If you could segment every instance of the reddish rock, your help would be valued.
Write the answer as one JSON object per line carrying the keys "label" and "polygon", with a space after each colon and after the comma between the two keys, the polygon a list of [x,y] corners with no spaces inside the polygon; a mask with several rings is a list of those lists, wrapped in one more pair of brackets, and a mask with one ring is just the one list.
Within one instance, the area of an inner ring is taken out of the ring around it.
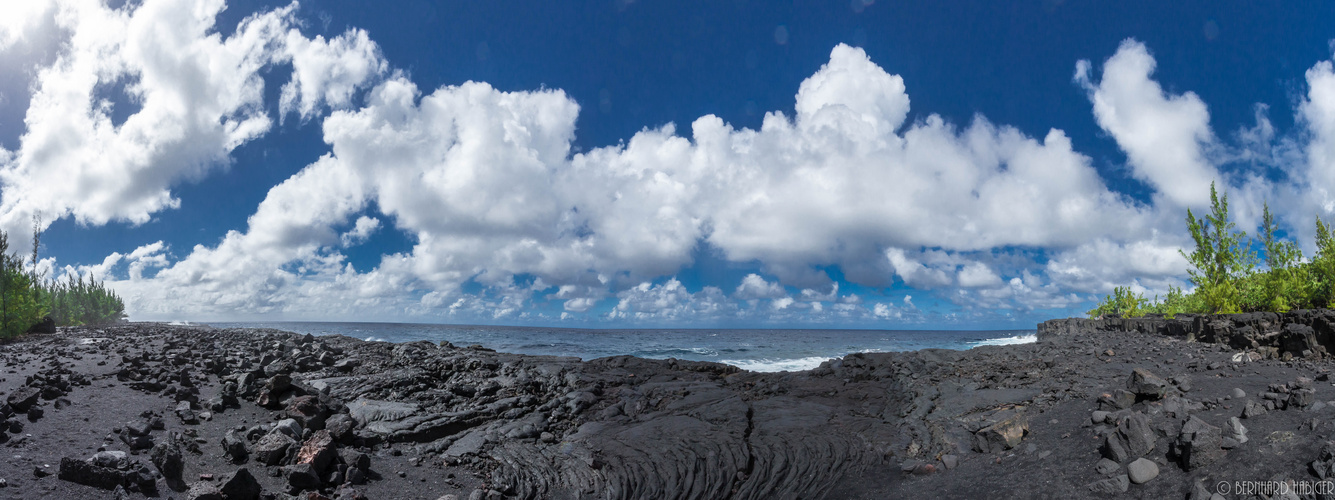
{"label": "reddish rock", "polygon": [[337,455],[337,451],[334,447],[334,440],[328,431],[320,430],[313,433],[311,437],[304,443],[297,456],[297,464],[310,464],[313,470],[319,472],[324,471]]}

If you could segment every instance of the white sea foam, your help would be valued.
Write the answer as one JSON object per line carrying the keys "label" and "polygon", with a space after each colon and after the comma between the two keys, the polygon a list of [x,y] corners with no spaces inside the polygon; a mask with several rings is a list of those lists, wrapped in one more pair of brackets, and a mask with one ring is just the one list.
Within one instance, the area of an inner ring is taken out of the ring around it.
{"label": "white sea foam", "polygon": [[369,336],[364,339],[364,341],[371,342],[387,342],[387,340],[383,338],[373,336]]}
{"label": "white sea foam", "polygon": [[720,362],[738,367],[747,371],[758,372],[800,371],[816,368],[822,363],[834,358],[819,356],[789,359],[764,359],[720,360]]}
{"label": "white sea foam", "polygon": [[194,324],[188,321],[173,321],[168,323],[168,325],[175,326],[191,326]]}
{"label": "white sea foam", "polygon": [[1037,340],[1036,334],[1023,335],[1008,337],[991,339],[974,342],[970,342],[971,347],[986,346],[984,345],[993,346],[1011,345],[1033,343]]}

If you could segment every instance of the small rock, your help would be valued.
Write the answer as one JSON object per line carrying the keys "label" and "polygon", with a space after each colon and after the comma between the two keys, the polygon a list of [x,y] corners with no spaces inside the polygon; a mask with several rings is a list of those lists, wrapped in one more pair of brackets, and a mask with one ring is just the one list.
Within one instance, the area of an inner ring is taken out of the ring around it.
{"label": "small rock", "polygon": [[958,456],[951,454],[941,455],[941,460],[943,465],[945,469],[950,470],[955,468],[958,464]]}
{"label": "small rock", "polygon": [[186,500],[224,500],[223,496],[215,484],[200,481],[192,484],[190,488],[185,494]]}
{"label": "small rock", "polygon": [[1248,401],[1245,406],[1241,416],[1243,418],[1252,418],[1267,413],[1266,407],[1253,401]]}
{"label": "small rock", "polygon": [[1131,407],[1136,401],[1136,395],[1129,391],[1120,389],[1111,392],[1102,394],[1099,399],[1099,408],[1105,410],[1119,410]]}
{"label": "small rock", "polygon": [[275,425],[274,431],[275,430],[283,433],[295,440],[302,440],[303,428],[295,419],[288,418],[278,421]]}
{"label": "small rock", "polygon": [[1239,388],[1234,388],[1232,391],[1232,397],[1235,399],[1242,399],[1246,397],[1246,392]]}
{"label": "small rock", "polygon": [[1115,477],[1094,482],[1088,485],[1088,489],[1095,493],[1102,494],[1114,494],[1123,493],[1128,490],[1130,483],[1129,477],[1125,473]]}
{"label": "small rock", "polygon": [[1135,484],[1142,484],[1151,480],[1158,476],[1159,472],[1158,466],[1152,461],[1144,458],[1140,458],[1127,465],[1129,480]]}
{"label": "small rock", "polygon": [[1296,378],[1295,382],[1292,384],[1293,388],[1298,389],[1311,389],[1313,385],[1313,379],[1306,377],[1300,377],[1302,376]]}
{"label": "small rock", "polygon": [[366,473],[363,469],[353,468],[349,468],[346,473],[346,479],[348,483],[355,485],[361,485],[366,483],[367,479]]}
{"label": "small rock", "polygon": [[1292,391],[1289,395],[1287,402],[1288,407],[1301,408],[1305,408],[1312,405],[1315,400],[1315,390],[1308,388],[1301,388]]}
{"label": "small rock", "polygon": [[146,436],[151,432],[151,428],[146,420],[144,421],[139,421],[127,423],[125,427],[126,431],[132,436]]}
{"label": "small rock", "polygon": [[1109,476],[1115,474],[1121,470],[1120,464],[1107,458],[1101,458],[1094,468],[1100,475]]}
{"label": "small rock", "polygon": [[1096,410],[1091,415],[1091,422],[1095,425],[1105,423],[1107,419],[1111,412],[1106,411]]}
{"label": "small rock", "polygon": [[282,467],[283,474],[287,479],[288,485],[292,488],[298,491],[312,489],[318,489],[321,485],[321,481],[318,475],[312,468],[311,464],[307,463],[301,463]]}
{"label": "small rock", "polygon": [[1104,441],[1099,451],[1105,460],[1109,460],[1119,464],[1128,460],[1131,456],[1124,443],[1113,433],[1109,433],[1104,437]]}
{"label": "small rock", "polygon": [[1310,464],[1311,469],[1320,479],[1325,480],[1331,478],[1335,478],[1335,441],[1328,441],[1323,447],[1319,454],[1317,459]]}
{"label": "small rock", "polygon": [[344,441],[352,437],[352,429],[356,426],[356,422],[346,413],[338,413],[326,419],[325,428],[335,440]]}
{"label": "small rock", "polygon": [[1230,437],[1240,444],[1248,442],[1247,433],[1247,429],[1242,424],[1239,417],[1231,417],[1225,429],[1228,431]]}
{"label": "small rock", "polygon": [[985,453],[999,452],[1013,448],[1019,444],[1028,431],[1028,421],[1021,412],[976,432],[974,446],[975,450]]}

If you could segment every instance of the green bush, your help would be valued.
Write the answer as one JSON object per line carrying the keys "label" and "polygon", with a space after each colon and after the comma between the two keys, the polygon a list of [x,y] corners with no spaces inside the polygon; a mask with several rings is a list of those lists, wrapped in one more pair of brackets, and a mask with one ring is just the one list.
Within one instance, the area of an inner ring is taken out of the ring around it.
{"label": "green bush", "polygon": [[1140,316],[1146,312],[1142,309],[1148,304],[1143,296],[1136,294],[1128,287],[1116,287],[1113,294],[1108,296],[1094,309],[1088,312],[1089,316],[1093,318],[1112,316],[1126,318]]}
{"label": "green bush", "polygon": [[125,318],[124,306],[121,299],[99,282],[91,277],[86,281],[82,275],[67,275],[67,280],[63,282],[56,281],[45,285],[46,291],[43,295],[49,298],[48,303],[49,313],[58,325],[66,326],[73,325],[92,325],[118,322]]}
{"label": "green bush", "polygon": [[1178,314],[1189,313],[1198,313],[1206,308],[1200,297],[1194,294],[1185,294],[1182,288],[1169,285],[1167,295],[1161,300],[1156,299],[1144,305],[1142,309],[1146,314],[1160,314],[1171,319]]}

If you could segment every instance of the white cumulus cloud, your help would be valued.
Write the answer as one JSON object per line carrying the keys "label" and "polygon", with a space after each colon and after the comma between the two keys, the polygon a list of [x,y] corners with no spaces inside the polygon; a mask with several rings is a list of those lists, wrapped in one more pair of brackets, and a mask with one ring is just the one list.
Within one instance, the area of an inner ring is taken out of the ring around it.
{"label": "white cumulus cloud", "polygon": [[[1127,282],[1151,291],[1182,282],[1183,209],[1203,206],[1211,180],[1235,191],[1239,212],[1252,219],[1260,200],[1274,197],[1285,216],[1335,205],[1326,186],[1335,181],[1335,71],[1324,61],[1306,73],[1310,90],[1300,106],[1298,120],[1312,133],[1289,185],[1220,173],[1221,158],[1265,155],[1272,164],[1286,158],[1262,112],[1234,152],[1211,130],[1206,104],[1194,93],[1171,94],[1152,78],[1156,62],[1144,44],[1128,40],[1103,64],[1096,80],[1092,63],[1080,61],[1074,78],[1091,100],[1094,121],[1126,152],[1131,174],[1154,192],[1149,204],[1114,191],[1059,128],[1034,137],[980,115],[961,125],[925,111],[910,121],[911,83],[874,63],[862,49],[841,45],[796,89],[791,113],[770,111],[757,129],[737,127],[711,114],[684,124],[651,124],[619,144],[580,151],[573,147],[581,105],[560,89],[505,91],[474,81],[425,90],[391,66],[367,32],[353,29],[329,39],[302,35],[296,4],[250,15],[230,34],[215,26],[223,1],[147,0],[112,9],[98,2],[59,1],[5,10],[23,15],[0,23],[0,51],[23,44],[51,18],[68,37],[58,56],[35,73],[24,135],[14,151],[0,149],[0,225],[20,236],[34,214],[98,225],[116,221],[138,224],[179,203],[172,189],[182,181],[204,182],[240,146],[268,134],[272,123],[261,73],[290,62],[293,74],[278,91],[278,115],[318,122],[330,150],[270,190],[243,227],[187,250],[154,242],[86,268],[109,277],[139,317],[173,317],[184,314],[306,318],[363,314],[496,319],[528,318],[536,302],[561,303],[552,315],[647,321],[807,318],[918,321],[925,316],[906,295],[900,303],[840,293],[840,287],[914,288],[921,304],[936,297],[968,307],[1022,311],[1074,307],[1081,298]],[[725,261],[760,267],[737,282],[689,288],[676,277],[703,249]],[[414,246],[360,270],[341,253],[378,231],[402,231]],[[106,89],[120,85],[131,100],[113,103]]]}

